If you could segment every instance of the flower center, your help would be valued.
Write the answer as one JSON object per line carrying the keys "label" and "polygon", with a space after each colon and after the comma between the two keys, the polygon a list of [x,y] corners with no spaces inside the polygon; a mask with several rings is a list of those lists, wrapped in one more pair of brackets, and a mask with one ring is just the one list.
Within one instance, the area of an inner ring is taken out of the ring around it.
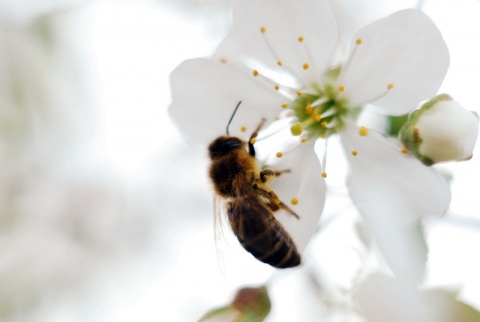
{"label": "flower center", "polygon": [[298,122],[291,126],[291,132],[293,136],[305,135],[309,137],[318,137],[325,138],[340,131],[344,126],[345,117],[355,117],[361,109],[357,108],[351,108],[346,106],[347,100],[339,94],[344,90],[342,86],[336,87],[327,83],[321,88],[314,83],[308,91],[299,91],[298,96],[289,106],[294,112]]}

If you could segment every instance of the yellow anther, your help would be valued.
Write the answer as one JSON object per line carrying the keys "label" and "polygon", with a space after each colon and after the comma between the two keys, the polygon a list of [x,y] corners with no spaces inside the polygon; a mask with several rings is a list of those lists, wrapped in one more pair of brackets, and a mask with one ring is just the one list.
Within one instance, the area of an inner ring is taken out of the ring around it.
{"label": "yellow anther", "polygon": [[369,131],[367,130],[369,129],[363,126],[361,127],[360,127],[359,131],[359,135],[362,136],[367,136]]}
{"label": "yellow anther", "polygon": [[343,85],[340,85],[338,88],[339,91],[342,92],[346,89],[345,88]]}
{"label": "yellow anther", "polygon": [[246,132],[247,128],[244,126],[242,126],[241,129],[242,132]]}
{"label": "yellow anther", "polygon": [[324,133],[320,133],[319,136],[321,138],[326,138],[326,134]]}
{"label": "yellow anther", "polygon": [[327,124],[329,124],[325,121],[323,121],[323,123],[322,121],[320,125],[322,126],[320,127],[327,128]]}
{"label": "yellow anther", "polygon": [[259,74],[259,73],[256,69],[254,70],[253,71],[253,76],[257,77]]}
{"label": "yellow anther", "polygon": [[304,63],[303,65],[303,69],[306,70],[309,68],[309,64],[308,63]]}
{"label": "yellow anther", "polygon": [[298,136],[302,134],[303,132],[303,127],[301,123],[299,122],[297,122],[291,126],[290,129],[293,136]]}
{"label": "yellow anther", "polygon": [[262,26],[260,29],[261,34],[262,33],[265,33],[266,31],[266,27]]}
{"label": "yellow anther", "polygon": [[358,152],[359,151],[354,150],[351,152],[353,156],[357,156]]}
{"label": "yellow anther", "polygon": [[322,172],[321,176],[322,174],[322,177],[326,178],[327,177],[327,173],[326,172]]}
{"label": "yellow anther", "polygon": [[358,45],[362,44],[362,39],[361,38],[357,38],[355,42],[356,42],[357,46]]}
{"label": "yellow anther", "polygon": [[277,63],[278,66],[282,66],[283,65],[282,61],[278,60]]}
{"label": "yellow anther", "polygon": [[303,93],[303,92],[299,90],[296,92],[297,96],[301,96]]}
{"label": "yellow anther", "polygon": [[298,38],[298,42],[300,42],[300,43],[304,41],[304,37],[303,36],[299,36]]}
{"label": "yellow anther", "polygon": [[277,158],[281,158],[283,155],[283,153],[281,152],[277,152],[276,155]]}
{"label": "yellow anther", "polygon": [[299,201],[298,200],[296,197],[293,197],[290,201],[292,205],[294,205],[298,204]]}
{"label": "yellow anther", "polygon": [[227,62],[228,61],[224,58],[221,58],[220,61],[222,64],[226,64]]}
{"label": "yellow anther", "polygon": [[274,87],[276,91],[277,90],[278,91],[280,87],[279,85],[275,85]]}
{"label": "yellow anther", "polygon": [[256,138],[251,138],[249,142],[251,143],[249,144],[255,144],[256,140]]}
{"label": "yellow anther", "polygon": [[410,151],[405,147],[404,146],[401,150],[401,152],[404,154],[406,154]]}
{"label": "yellow anther", "polygon": [[284,109],[286,109],[288,106],[288,104],[284,103],[280,106]]}
{"label": "yellow anther", "polygon": [[301,143],[306,143],[307,142],[307,138],[304,137],[301,139]]}
{"label": "yellow anther", "polygon": [[[321,120],[321,115],[320,115],[317,113],[316,112],[313,116],[313,117],[316,122],[320,122]],[[326,122],[324,122],[325,124],[325,126],[323,126],[323,122],[322,124],[322,127],[327,127],[326,126]]]}
{"label": "yellow anther", "polygon": [[388,90],[393,89],[394,85],[391,83],[390,82],[387,86],[387,88]]}
{"label": "yellow anther", "polygon": [[311,105],[307,105],[306,108],[306,110],[308,114],[312,113],[313,109],[313,106]]}

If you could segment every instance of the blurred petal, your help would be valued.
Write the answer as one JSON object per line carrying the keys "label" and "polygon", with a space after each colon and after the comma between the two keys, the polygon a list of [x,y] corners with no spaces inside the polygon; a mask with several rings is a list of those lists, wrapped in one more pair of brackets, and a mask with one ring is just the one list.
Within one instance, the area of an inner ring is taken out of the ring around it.
{"label": "blurred petal", "polygon": [[[235,2],[232,31],[219,48],[217,55],[224,56],[245,61],[253,57],[268,67],[278,69],[277,61],[279,60],[283,63],[282,70],[287,70],[296,76],[304,84],[308,85],[327,69],[332,55],[337,45],[338,35],[336,20],[331,10],[327,0],[308,0],[304,1],[288,0],[284,1],[270,0],[263,1],[249,0],[243,0]],[[303,67],[304,62],[311,66],[306,71]],[[265,28],[262,34],[261,27]],[[303,38],[300,43],[299,37]]]}
{"label": "blurred petal", "polygon": [[447,47],[439,31],[432,21],[422,12],[412,9],[406,9],[398,12],[375,22],[360,30],[355,36],[353,42],[361,39],[361,44],[355,45],[348,64],[342,69],[338,82],[345,87],[344,95],[349,98],[350,106],[360,106],[366,103],[373,103],[385,109],[389,114],[396,115],[403,114],[415,108],[420,101],[434,96],[442,83],[449,64],[449,56]]}
{"label": "blurred petal", "polygon": [[412,283],[418,282],[422,278],[426,255],[426,247],[419,219],[426,215],[443,214],[448,207],[450,200],[450,191],[447,183],[434,169],[423,165],[416,159],[401,152],[401,146],[398,141],[388,139],[372,131],[365,136],[359,135],[359,127],[348,123],[341,135],[344,148],[351,167],[351,172],[348,183],[350,196],[375,237],[380,248],[397,277]]}
{"label": "blurred petal", "polygon": [[458,300],[458,294],[449,290],[433,289],[420,292],[405,285],[391,277],[377,273],[375,273],[364,279],[358,286],[354,296],[354,303],[359,309],[361,315],[368,321],[381,321],[398,322],[411,321],[434,322],[449,322],[454,321],[461,322],[480,321],[480,313],[473,307]]}
{"label": "blurred petal", "polygon": [[[224,64],[218,61],[203,59],[193,59],[184,62],[172,72],[170,80],[172,92],[172,102],[169,109],[170,115],[183,135],[190,141],[196,143],[208,143],[217,137],[226,133],[226,127],[238,102],[243,101],[230,126],[230,134],[240,136],[246,139],[264,117],[269,123],[280,113],[282,104],[286,101],[284,97],[267,84],[266,80],[253,76],[251,72],[233,63],[228,62]],[[246,127],[245,134],[239,129]]]}
{"label": "blurred petal", "polygon": [[425,304],[420,301],[417,292],[392,278],[381,274],[371,274],[358,286],[354,299],[355,304],[359,307],[361,315],[368,321],[383,321],[396,322],[413,321],[434,322],[432,312]]}
{"label": "blurred petal", "polygon": [[[283,211],[275,214],[276,217],[290,234],[296,244],[299,251],[303,252],[308,242],[317,228],[318,222],[324,206],[326,188],[324,178],[321,176],[322,168],[317,156],[314,151],[312,144],[298,144],[294,149],[286,153],[280,158],[278,163],[271,166],[276,170],[281,170],[290,169],[291,173],[286,173],[277,178],[274,178],[269,186],[279,197],[280,199],[299,215],[300,220]],[[299,203],[292,205],[292,198],[296,198]]]}

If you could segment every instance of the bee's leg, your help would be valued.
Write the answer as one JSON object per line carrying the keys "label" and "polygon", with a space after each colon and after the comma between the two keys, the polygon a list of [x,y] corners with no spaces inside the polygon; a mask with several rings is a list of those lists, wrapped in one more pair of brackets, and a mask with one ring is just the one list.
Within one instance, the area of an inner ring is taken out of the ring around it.
{"label": "bee's leg", "polygon": [[267,176],[279,176],[284,173],[290,173],[290,170],[288,169],[279,171],[277,170],[273,170],[268,168],[263,170],[260,173],[260,179],[262,183],[265,183],[267,180]]}
{"label": "bee's leg", "polygon": [[276,194],[272,191],[268,191],[262,188],[256,184],[254,184],[253,187],[257,193],[268,200],[271,204],[270,208],[273,210],[277,210],[274,208],[280,208],[285,210],[298,219],[300,218],[296,213],[280,200]]}
{"label": "bee's leg", "polygon": [[249,153],[251,156],[255,156],[255,150],[253,144],[254,144],[259,131],[265,122],[267,120],[263,119],[262,119],[260,123],[256,129],[252,134],[250,137],[248,144],[248,149]]}

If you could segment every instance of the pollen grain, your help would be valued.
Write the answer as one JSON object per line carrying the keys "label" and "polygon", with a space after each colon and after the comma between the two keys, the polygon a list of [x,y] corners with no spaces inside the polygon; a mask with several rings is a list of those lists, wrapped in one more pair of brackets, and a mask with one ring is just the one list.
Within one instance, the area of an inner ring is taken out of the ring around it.
{"label": "pollen grain", "polygon": [[360,127],[359,131],[359,135],[362,136],[367,136],[369,131],[367,130],[369,129],[363,126],[361,127]]}

